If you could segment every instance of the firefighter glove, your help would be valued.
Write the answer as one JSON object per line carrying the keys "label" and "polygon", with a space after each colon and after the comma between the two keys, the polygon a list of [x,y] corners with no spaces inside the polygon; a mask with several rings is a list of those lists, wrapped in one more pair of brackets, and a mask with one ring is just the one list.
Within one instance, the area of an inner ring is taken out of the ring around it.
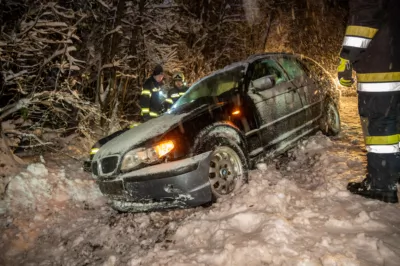
{"label": "firefighter glove", "polygon": [[352,67],[350,61],[346,59],[342,58],[340,58],[340,60],[338,68],[338,77],[339,81],[342,86],[351,87],[353,84],[354,83],[354,79],[352,77]]}

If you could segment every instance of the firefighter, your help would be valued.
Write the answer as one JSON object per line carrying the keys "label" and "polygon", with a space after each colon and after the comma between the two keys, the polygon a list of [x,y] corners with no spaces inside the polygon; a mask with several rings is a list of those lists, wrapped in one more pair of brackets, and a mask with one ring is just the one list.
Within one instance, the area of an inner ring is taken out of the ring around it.
{"label": "firefighter", "polygon": [[340,55],[340,63],[338,69],[338,76],[340,84],[350,87],[353,83],[352,72],[353,68],[357,74],[358,106],[367,152],[367,176],[362,182],[349,182],[347,188],[350,192],[364,197],[391,203],[397,203],[398,201],[396,185],[400,175],[400,50],[400,0],[350,0],[350,15]]}
{"label": "firefighter", "polygon": [[182,72],[175,72],[172,77],[173,79],[174,84],[172,88],[168,91],[168,97],[166,100],[167,103],[171,106],[186,92],[188,88],[185,84],[185,78]]}
{"label": "firefighter", "polygon": [[142,120],[144,122],[148,121],[149,119],[157,117],[162,114],[162,102],[164,101],[161,87],[162,87],[162,82],[164,78],[164,73],[163,69],[161,65],[157,65],[154,69],[151,77],[150,77],[144,82],[141,94],[140,101]]}

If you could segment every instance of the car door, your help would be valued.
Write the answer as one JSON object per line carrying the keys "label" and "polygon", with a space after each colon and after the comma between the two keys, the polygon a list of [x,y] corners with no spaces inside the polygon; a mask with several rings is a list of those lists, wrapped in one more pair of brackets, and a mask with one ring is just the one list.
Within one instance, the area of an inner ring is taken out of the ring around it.
{"label": "car door", "polygon": [[[250,151],[250,156],[254,156],[264,151],[284,149],[285,144],[291,141],[294,137],[296,132],[294,131],[297,125],[298,113],[301,112],[303,106],[297,89],[292,82],[290,82],[287,76],[273,57],[258,60],[251,65],[250,70],[250,81],[248,95],[254,102],[259,120],[259,125],[258,129],[247,133],[249,137],[252,134],[259,134],[262,141],[262,148]],[[274,77],[275,82],[273,87],[265,90],[259,90],[253,85],[260,79],[267,77],[267,76]]]}
{"label": "car door", "polygon": [[279,58],[278,57],[278,61],[287,74],[291,82],[298,88],[298,92],[302,101],[304,112],[305,118],[307,122],[306,126],[307,128],[315,126],[321,112],[321,102],[323,99],[323,95],[322,90],[320,90],[304,64],[300,62],[297,58],[289,56],[283,56]]}

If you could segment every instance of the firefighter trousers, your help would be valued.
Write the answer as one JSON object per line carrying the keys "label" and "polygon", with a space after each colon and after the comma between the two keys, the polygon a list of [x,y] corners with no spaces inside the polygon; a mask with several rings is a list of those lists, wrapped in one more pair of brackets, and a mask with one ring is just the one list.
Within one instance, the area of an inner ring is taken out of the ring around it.
{"label": "firefighter trousers", "polygon": [[396,186],[400,176],[400,92],[366,92],[358,91],[358,106],[367,152],[367,177],[371,183],[371,189],[386,191],[397,190]]}

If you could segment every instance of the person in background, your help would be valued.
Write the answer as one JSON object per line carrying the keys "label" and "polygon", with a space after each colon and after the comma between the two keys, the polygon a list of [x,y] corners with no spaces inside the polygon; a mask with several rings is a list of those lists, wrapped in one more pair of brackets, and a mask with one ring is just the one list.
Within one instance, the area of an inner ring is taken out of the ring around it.
{"label": "person in background", "polygon": [[391,203],[398,203],[397,184],[400,174],[400,31],[400,0],[349,0],[350,9],[349,20],[340,56],[340,63],[338,69],[338,78],[341,85],[350,87],[353,83],[352,72],[353,68],[357,73],[358,99],[358,108],[364,135],[367,152],[367,176],[362,182],[350,182],[347,187],[350,192],[364,197]]}
{"label": "person in background", "polygon": [[173,81],[173,86],[168,92],[168,96],[166,100],[166,101],[169,105],[168,109],[188,90],[188,88],[185,84],[185,78],[182,72],[175,72],[172,77]]}
{"label": "person in background", "polygon": [[163,109],[162,105],[163,101],[162,96],[162,82],[164,78],[164,73],[163,69],[161,65],[157,65],[154,69],[151,76],[144,82],[140,98],[141,113],[142,117],[142,121],[145,122],[162,114],[162,109]]}

